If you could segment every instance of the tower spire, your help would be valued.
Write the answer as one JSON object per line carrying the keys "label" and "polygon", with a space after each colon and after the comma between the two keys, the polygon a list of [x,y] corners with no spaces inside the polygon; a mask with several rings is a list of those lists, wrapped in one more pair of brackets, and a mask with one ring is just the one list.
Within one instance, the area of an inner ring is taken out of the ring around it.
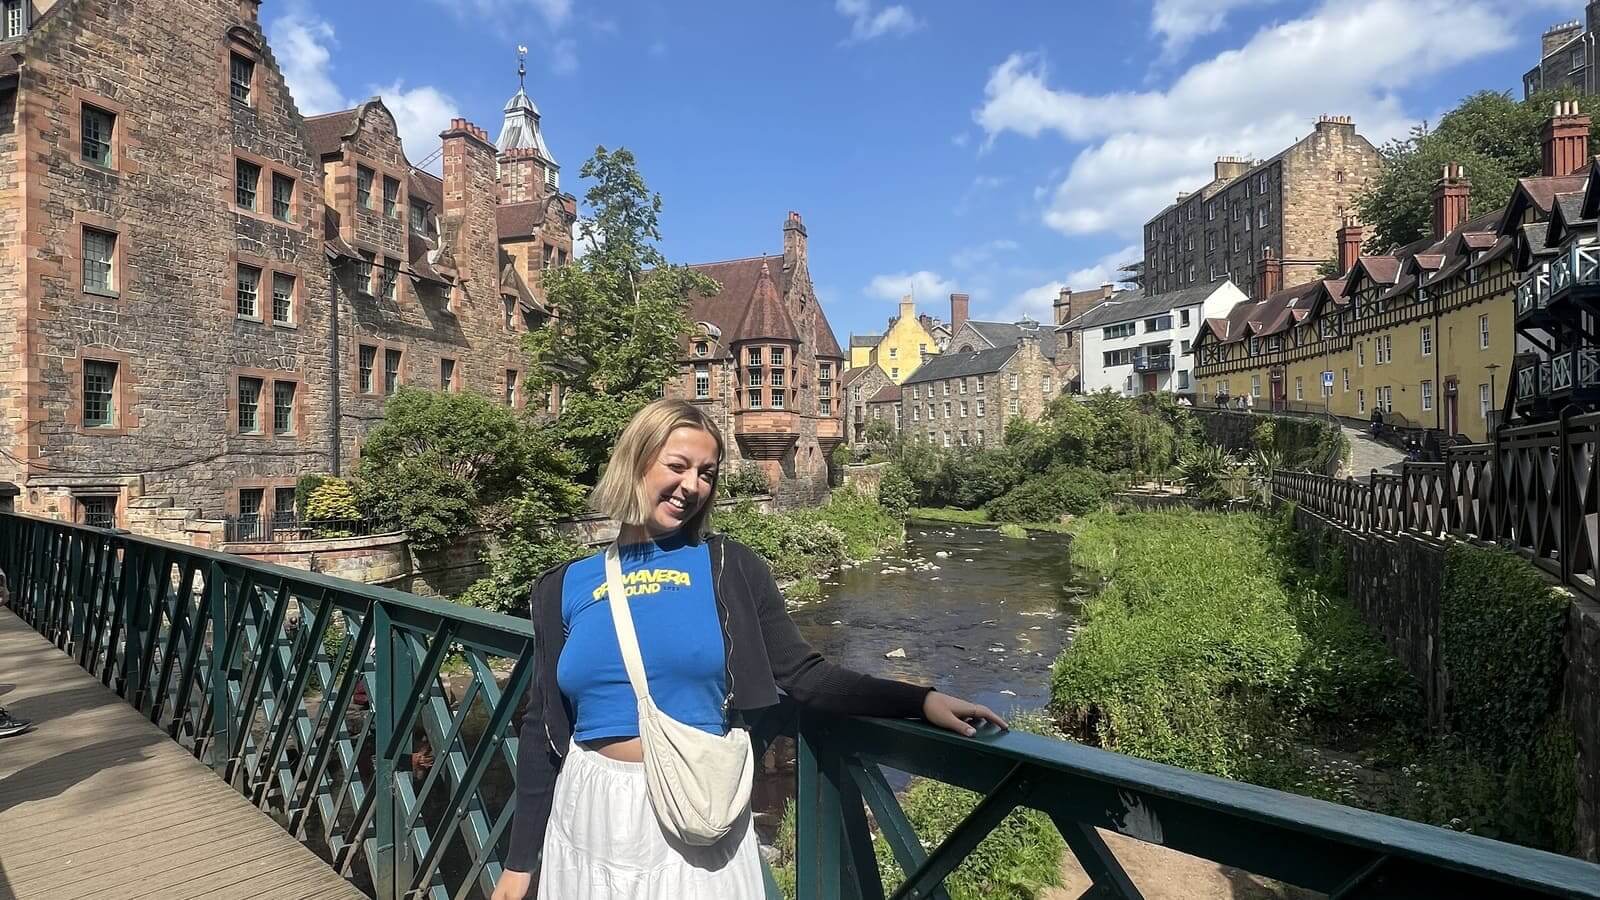
{"label": "tower spire", "polygon": [[517,49],[518,63],[519,88],[525,91],[525,78],[526,72],[525,61],[528,51],[527,46],[518,44]]}

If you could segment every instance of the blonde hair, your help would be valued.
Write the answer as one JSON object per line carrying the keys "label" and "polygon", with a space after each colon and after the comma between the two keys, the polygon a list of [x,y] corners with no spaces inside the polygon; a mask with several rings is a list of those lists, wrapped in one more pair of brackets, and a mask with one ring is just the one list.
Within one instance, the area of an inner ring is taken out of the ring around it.
{"label": "blonde hair", "polygon": [[657,458],[672,433],[681,428],[693,428],[707,433],[716,441],[719,470],[701,507],[683,526],[684,534],[697,540],[708,533],[725,447],[722,435],[715,422],[699,407],[684,400],[664,399],[649,403],[631,419],[620,435],[605,470],[590,497],[589,504],[592,509],[625,525],[641,525],[647,522],[656,499],[648,496],[644,486],[644,475]]}

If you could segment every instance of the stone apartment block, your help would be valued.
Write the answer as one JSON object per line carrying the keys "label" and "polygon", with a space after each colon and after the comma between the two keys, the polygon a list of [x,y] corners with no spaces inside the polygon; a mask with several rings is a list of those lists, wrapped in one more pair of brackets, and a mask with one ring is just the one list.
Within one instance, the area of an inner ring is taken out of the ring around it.
{"label": "stone apartment block", "polygon": [[1596,59],[1596,35],[1600,30],[1600,0],[1585,4],[1582,19],[1562,23],[1550,28],[1542,36],[1539,62],[1523,75],[1523,87],[1525,100],[1538,92],[1571,89],[1589,95],[1599,92],[1594,71]]}
{"label": "stone apartment block", "polygon": [[1332,236],[1354,204],[1354,198],[1379,171],[1382,163],[1377,149],[1360,134],[1349,117],[1320,117],[1311,134],[1263,163],[1230,157],[1216,161],[1213,180],[1196,192],[1184,194],[1145,225],[1145,292],[1155,296],[1199,284],[1230,279],[1246,293],[1254,293],[1259,261],[1269,254],[1282,262],[1287,284],[1313,279],[1319,267],[1333,258]]}
{"label": "stone apartment block", "polygon": [[1007,422],[1020,416],[1035,421],[1061,389],[1061,381],[1051,360],[1042,353],[1040,331],[1023,331],[1014,345],[967,351],[954,344],[949,352],[931,359],[900,387],[901,396],[898,414],[904,434],[926,437],[928,441],[942,447],[980,447],[1001,444]]}
{"label": "stone apartment block", "polygon": [[33,0],[20,17],[6,15],[0,45],[0,479],[20,485],[19,510],[200,540],[196,519],[268,517],[287,510],[299,475],[346,470],[388,393],[401,384],[487,391],[521,405],[514,373],[518,334],[542,321],[536,273],[518,270],[515,250],[536,240],[554,245],[552,263],[569,254],[573,201],[546,185],[544,225],[506,240],[500,196],[507,170],[524,165],[544,180],[544,167],[533,155],[501,152],[479,128],[458,119],[443,133],[443,179],[415,170],[401,149],[393,117],[378,99],[330,116],[302,118],[260,29],[257,0]]}
{"label": "stone apartment block", "polygon": [[721,286],[716,294],[694,297],[690,309],[691,333],[684,338],[679,377],[666,385],[665,394],[703,404],[729,440],[726,467],[759,469],[766,478],[778,505],[788,507],[819,503],[829,494],[830,453],[845,440],[846,397],[843,385],[846,360],[816,296],[809,271],[806,229],[799,214],[791,211],[783,225],[783,253],[693,266]]}

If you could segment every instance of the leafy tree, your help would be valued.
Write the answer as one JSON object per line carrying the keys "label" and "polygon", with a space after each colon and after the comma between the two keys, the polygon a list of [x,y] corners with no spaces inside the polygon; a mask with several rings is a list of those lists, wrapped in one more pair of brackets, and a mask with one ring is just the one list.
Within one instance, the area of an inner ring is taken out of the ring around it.
{"label": "leafy tree", "polygon": [[1108,471],[1128,471],[1136,473],[1163,473],[1172,466],[1177,438],[1173,426],[1160,416],[1147,412],[1133,400],[1106,389],[1091,395],[1087,404],[1099,426],[1094,439],[1094,457],[1097,466]]}
{"label": "leafy tree", "polygon": [[[1440,119],[1437,128],[1416,127],[1408,137],[1390,142],[1379,150],[1386,164],[1384,170],[1355,201],[1359,215],[1372,231],[1366,252],[1381,253],[1430,235],[1432,224],[1432,191],[1447,164],[1462,163],[1472,184],[1471,216],[1480,216],[1506,204],[1518,178],[1539,175],[1542,170],[1542,128],[1557,101],[1577,98],[1577,93],[1567,91],[1539,93],[1525,101],[1514,100],[1509,94],[1485,91],[1471,95]],[[1591,133],[1590,154],[1600,147],[1600,128]]]}
{"label": "leafy tree", "polygon": [[402,523],[417,550],[437,550],[466,531],[487,523],[497,505],[525,495],[533,510],[547,522],[571,512],[577,506],[578,490],[571,482],[572,461],[547,434],[522,423],[512,411],[474,392],[452,393],[403,388],[388,402],[384,421],[368,435],[357,471],[357,497],[363,511],[375,520]]}
{"label": "leafy tree", "polygon": [[680,337],[689,329],[685,314],[690,295],[716,290],[715,283],[687,268],[668,264],[658,249],[661,197],[649,191],[630,150],[598,148],[579,173],[594,182],[584,197],[592,215],[580,225],[580,238],[595,248],[572,265],[546,271],[543,284],[557,317],[552,326],[528,333],[523,344],[531,359],[530,390],[542,393],[555,386],[564,400],[555,425],[566,445],[577,454],[579,480],[592,485],[623,426],[637,410],[655,398],[665,381],[676,372]]}
{"label": "leafy tree", "polygon": [[904,520],[908,510],[916,500],[916,492],[911,480],[900,465],[896,463],[887,467],[880,482],[878,492],[878,503],[893,517],[898,520]]}

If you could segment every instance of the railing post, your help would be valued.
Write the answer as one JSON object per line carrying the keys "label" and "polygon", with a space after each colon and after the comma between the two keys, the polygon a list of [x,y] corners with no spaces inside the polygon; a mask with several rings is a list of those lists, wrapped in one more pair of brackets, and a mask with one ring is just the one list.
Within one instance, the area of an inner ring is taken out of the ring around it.
{"label": "railing post", "polygon": [[374,602],[371,614],[374,618],[375,682],[369,696],[374,719],[375,853],[371,863],[376,897],[380,900],[401,900],[402,893],[410,882],[408,860],[402,828],[396,777],[397,763],[406,747],[391,755],[383,751],[390,746],[397,731],[397,718],[413,680],[405,677],[410,652],[403,633],[395,627],[384,602]]}
{"label": "railing post", "polygon": [[1380,530],[1378,526],[1377,503],[1378,490],[1377,479],[1378,471],[1375,467],[1370,472],[1368,496],[1368,531]]}
{"label": "railing post", "polygon": [[1568,451],[1569,422],[1573,407],[1569,406],[1559,416],[1556,448],[1555,470],[1558,481],[1556,493],[1557,511],[1556,546],[1555,551],[1558,556],[1562,583],[1572,585],[1573,573],[1573,555],[1571,551],[1577,531],[1577,510],[1573,510],[1573,468],[1571,455]]}
{"label": "railing post", "polygon": [[815,717],[803,709],[799,713],[796,734],[797,764],[796,831],[796,896],[821,900],[838,900],[841,896],[841,806],[837,782],[841,774],[831,754],[818,744],[822,736]]}
{"label": "railing post", "polygon": [[231,623],[228,606],[229,581],[219,563],[212,562],[207,571],[204,602],[208,604],[211,633],[211,644],[208,658],[207,687],[211,709],[210,734],[197,735],[197,740],[206,740],[209,754],[208,764],[220,772],[227,765],[227,752],[231,745],[231,706],[229,699],[230,660],[227,648]]}

